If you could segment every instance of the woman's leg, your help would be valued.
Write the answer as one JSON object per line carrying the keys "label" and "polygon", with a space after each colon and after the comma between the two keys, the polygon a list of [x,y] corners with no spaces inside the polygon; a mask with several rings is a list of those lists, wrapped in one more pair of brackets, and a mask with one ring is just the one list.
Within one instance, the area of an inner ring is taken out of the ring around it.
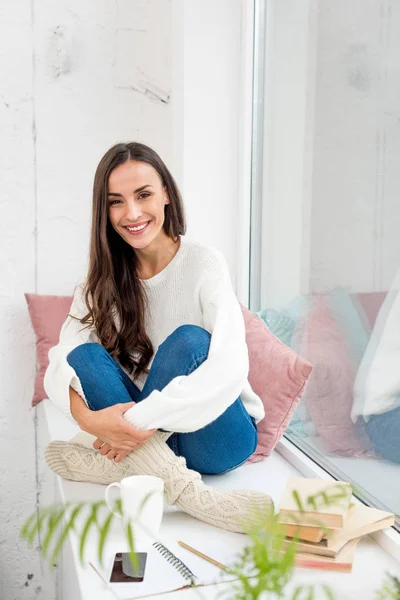
{"label": "woman's leg", "polygon": [[89,406],[90,410],[99,410],[119,403],[123,403],[133,401],[138,401],[140,390],[130,379],[118,364],[105,349],[101,345],[94,343],[85,343],[80,345],[70,352],[67,357],[67,361],[75,371],[81,382],[83,390]]}
{"label": "woman's leg", "polygon": [[[204,474],[213,474],[222,473],[233,469],[244,463],[255,451],[257,444],[257,431],[254,421],[248,414],[239,396],[227,410],[214,421],[205,427],[194,432],[188,433],[174,433],[167,442],[170,447],[177,455],[185,457],[189,468]],[[155,389],[160,391],[175,377],[181,375],[188,375],[200,366],[207,358],[211,337],[209,333],[204,329],[195,325],[184,325],[177,328],[159,347],[154,359],[144,387],[137,401],[143,401]]]}
{"label": "woman's leg", "polygon": [[[161,390],[174,378],[179,375],[188,375],[207,359],[211,335],[204,329],[194,325],[184,325],[177,328],[159,347],[142,391],[135,385],[112,357],[100,344],[86,343],[77,347],[68,354],[67,361],[74,369],[81,382],[89,407],[93,410],[99,410],[118,403],[133,401],[143,401],[154,389]],[[257,431],[254,422],[248,414],[239,397],[223,414],[210,424],[196,432],[172,434],[167,443],[177,456],[185,456],[189,468],[205,474],[213,474],[222,473],[236,468],[245,462],[254,452],[257,444]]]}
{"label": "woman's leg", "polygon": [[385,460],[400,464],[400,440],[399,436],[400,426],[400,407],[389,412],[377,415],[372,415],[366,424],[366,428],[373,444],[375,450],[381,454]]}
{"label": "woman's leg", "polygon": [[[163,479],[169,503],[174,505],[196,518],[231,531],[245,531],[244,522],[251,518],[255,510],[256,517],[263,511],[270,513],[273,509],[273,503],[270,497],[260,492],[252,491],[225,491],[205,485],[198,472],[187,468],[185,457],[176,456],[164,441],[167,434],[157,431],[144,444],[131,453],[120,463],[115,463],[96,451],[78,444],[67,442],[51,442],[47,447],[45,453],[47,464],[62,477],[76,481],[89,481],[97,483],[108,483],[119,480],[130,475],[153,475]],[[194,334],[197,341],[196,352],[201,346],[199,337],[205,338],[202,328],[195,330],[188,328],[173,333],[170,341],[183,343],[184,339],[190,337],[190,346],[193,350],[193,336],[188,334]],[[87,368],[80,371],[85,373],[87,392],[97,398],[98,376],[95,370]],[[145,394],[151,391],[150,383],[142,392],[139,402],[144,399]],[[241,419],[244,428],[249,421],[240,413],[236,418]],[[171,344],[171,349],[175,348],[174,359],[180,358],[175,344]],[[191,366],[197,368],[198,361],[206,358],[199,356]],[[220,440],[213,440],[216,452],[218,452]],[[221,429],[223,435],[229,439],[230,431]],[[84,356],[93,358],[90,349]],[[94,376],[94,383],[88,376],[89,371]],[[111,375],[115,376],[115,368],[111,367]],[[104,362],[101,358],[101,363],[96,363],[104,366]],[[190,436],[195,434],[178,434]],[[96,359],[99,352],[96,348]],[[183,358],[188,354],[184,351]],[[207,438],[212,440],[212,435]]]}

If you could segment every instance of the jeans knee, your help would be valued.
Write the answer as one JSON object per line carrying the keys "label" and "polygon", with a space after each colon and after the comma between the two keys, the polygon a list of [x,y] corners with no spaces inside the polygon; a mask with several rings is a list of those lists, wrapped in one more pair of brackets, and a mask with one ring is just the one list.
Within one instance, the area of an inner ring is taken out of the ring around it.
{"label": "jeans knee", "polygon": [[210,333],[203,328],[199,326],[191,324],[185,324],[176,328],[168,337],[165,341],[172,343],[178,348],[179,348],[186,354],[192,352],[193,350],[198,351],[200,347],[205,349],[203,350],[208,353],[211,337]]}
{"label": "jeans knee", "polygon": [[68,364],[76,370],[77,366],[82,363],[82,360],[93,359],[107,352],[104,347],[99,344],[95,343],[83,343],[72,350],[67,356],[67,360]]}

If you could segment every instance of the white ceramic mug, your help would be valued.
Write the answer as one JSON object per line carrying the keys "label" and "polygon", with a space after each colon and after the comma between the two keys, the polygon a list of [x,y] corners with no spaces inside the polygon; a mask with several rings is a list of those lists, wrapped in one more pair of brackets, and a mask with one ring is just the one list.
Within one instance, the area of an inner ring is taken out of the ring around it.
{"label": "white ceramic mug", "polygon": [[[125,523],[130,522],[134,537],[135,551],[147,551],[159,533],[163,514],[164,498],[163,500],[164,482],[161,478],[153,476],[130,476],[108,486],[105,492],[105,501],[110,511],[117,516],[123,519]],[[120,496],[123,516],[115,510],[115,502],[117,498],[113,497],[113,489],[118,488]]]}

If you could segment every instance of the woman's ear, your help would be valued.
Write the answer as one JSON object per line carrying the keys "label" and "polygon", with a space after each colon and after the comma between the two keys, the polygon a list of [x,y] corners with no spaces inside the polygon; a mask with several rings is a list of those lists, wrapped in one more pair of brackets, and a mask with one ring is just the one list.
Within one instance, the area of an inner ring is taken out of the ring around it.
{"label": "woman's ear", "polygon": [[164,198],[164,202],[165,206],[166,204],[170,204],[170,200],[167,192],[165,187],[163,188]]}

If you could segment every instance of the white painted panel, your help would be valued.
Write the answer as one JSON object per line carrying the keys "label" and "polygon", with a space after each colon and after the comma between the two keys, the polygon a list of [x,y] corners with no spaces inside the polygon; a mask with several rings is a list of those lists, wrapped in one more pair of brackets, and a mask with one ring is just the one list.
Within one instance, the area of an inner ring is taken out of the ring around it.
{"label": "white painted panel", "polygon": [[236,279],[236,239],[238,191],[238,155],[241,58],[241,0],[205,0],[201,2],[186,2],[182,5],[178,0],[178,5],[183,8],[182,24],[183,46],[182,100],[183,118],[183,141],[181,149],[181,158],[183,166],[182,184],[188,219],[188,234],[218,247],[227,258],[234,283]]}
{"label": "white painted panel", "polygon": [[[37,29],[38,61],[40,65],[36,92],[38,119],[38,186],[39,208],[39,288],[40,292],[67,293],[86,270],[91,212],[91,194],[94,172],[100,158],[109,147],[119,141],[141,141],[153,147],[167,163],[171,160],[170,75],[170,3],[160,3],[142,31],[135,31],[135,3],[123,5],[124,30],[116,4],[107,2],[95,3],[66,2],[54,3],[48,0],[40,4]],[[63,67],[55,77],[54,56],[63,56]],[[123,54],[129,50],[135,54],[132,58],[133,69],[128,70],[129,58]],[[163,37],[156,36],[162,25],[165,31]],[[49,54],[49,48],[55,45],[58,50]],[[57,27],[60,22],[63,35],[59,35]],[[55,248],[58,260],[54,260]]]}
{"label": "white painted panel", "polygon": [[[55,572],[49,572],[45,562],[40,562],[35,548],[31,549],[17,536],[23,521],[35,508],[37,499],[42,505],[54,500],[54,480],[42,458],[46,437],[40,406],[37,413],[30,408],[34,380],[35,362],[34,338],[23,296],[23,292],[70,293],[76,281],[85,270],[88,249],[92,184],[95,166],[108,147],[119,140],[139,140],[153,146],[167,162],[171,162],[170,73],[170,52],[171,6],[169,2],[148,3],[70,2],[45,2],[31,2],[35,9],[34,22],[30,13],[31,3],[24,1],[14,5],[8,2],[0,10],[0,66],[3,75],[0,82],[0,179],[2,192],[0,202],[0,383],[0,450],[3,460],[0,472],[0,598],[56,600]],[[141,66],[158,65],[159,70],[144,74],[144,79],[166,91],[168,102],[136,89],[117,87],[116,72],[120,65],[116,52],[116,42],[119,29],[135,29],[135,15],[140,13],[148,52],[152,52],[152,62],[142,60]],[[32,133],[35,122],[38,143],[34,149]]]}
{"label": "white painted panel", "polygon": [[10,3],[1,7],[0,30],[0,70],[2,74],[0,85],[0,180],[1,188],[0,211],[0,452],[2,459],[0,474],[0,598],[24,600],[39,598],[50,600],[54,597],[54,576],[47,573],[36,552],[37,539],[32,550],[18,537],[23,521],[35,510],[38,489],[37,484],[38,466],[36,462],[35,411],[30,408],[35,365],[34,342],[23,292],[35,290],[35,225],[34,194],[35,184],[34,147],[32,139],[33,120],[32,81],[32,44],[30,2],[24,1],[17,4]]}

